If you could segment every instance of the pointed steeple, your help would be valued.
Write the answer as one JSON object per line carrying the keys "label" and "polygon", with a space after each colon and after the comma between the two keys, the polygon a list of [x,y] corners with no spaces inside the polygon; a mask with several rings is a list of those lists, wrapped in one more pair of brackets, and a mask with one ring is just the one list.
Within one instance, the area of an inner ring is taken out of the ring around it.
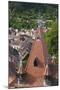
{"label": "pointed steeple", "polygon": [[42,39],[44,36],[43,30],[45,22],[42,20],[38,20],[37,23],[37,27],[38,25],[36,32],[36,39]]}
{"label": "pointed steeple", "polygon": [[39,20],[38,22],[38,26],[36,34],[37,34],[37,38],[33,41],[31,51],[27,62],[26,71],[27,73],[37,78],[43,76],[44,78],[45,64],[48,54],[47,47],[45,42],[43,38],[43,23],[44,25],[43,21]]}

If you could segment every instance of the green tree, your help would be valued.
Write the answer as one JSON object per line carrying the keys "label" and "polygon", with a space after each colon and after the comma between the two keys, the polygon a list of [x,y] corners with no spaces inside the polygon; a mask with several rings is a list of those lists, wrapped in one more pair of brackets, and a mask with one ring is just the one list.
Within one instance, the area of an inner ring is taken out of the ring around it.
{"label": "green tree", "polygon": [[53,21],[51,25],[50,24],[51,30],[46,33],[45,37],[46,41],[47,41],[49,54],[54,55],[57,57],[58,57],[58,25],[57,21]]}

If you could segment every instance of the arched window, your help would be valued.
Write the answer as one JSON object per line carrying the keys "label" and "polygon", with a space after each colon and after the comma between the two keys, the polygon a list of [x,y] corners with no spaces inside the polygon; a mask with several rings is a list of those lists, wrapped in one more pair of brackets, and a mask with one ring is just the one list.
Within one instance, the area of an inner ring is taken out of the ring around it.
{"label": "arched window", "polygon": [[40,61],[38,57],[36,57],[33,64],[34,64],[34,67],[38,67],[43,68],[44,66],[45,65],[41,62]]}
{"label": "arched window", "polygon": [[37,67],[40,65],[40,62],[38,58],[36,57],[34,61],[34,66]]}

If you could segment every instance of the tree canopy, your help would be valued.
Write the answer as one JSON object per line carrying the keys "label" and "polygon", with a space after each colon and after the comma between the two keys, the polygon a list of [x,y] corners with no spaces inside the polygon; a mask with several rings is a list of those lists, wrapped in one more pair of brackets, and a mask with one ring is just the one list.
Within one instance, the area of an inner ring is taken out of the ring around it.
{"label": "tree canopy", "polygon": [[9,10],[9,27],[18,28],[19,30],[23,28],[26,29],[37,28],[37,19],[42,19],[47,21],[45,25],[47,27],[51,28],[45,35],[45,40],[47,41],[49,54],[54,55],[57,57],[58,55],[58,5],[56,4],[44,4],[40,3],[42,4],[36,3],[31,3],[21,2],[17,2],[9,1],[8,5],[9,4],[8,12]]}
{"label": "tree canopy", "polygon": [[37,27],[37,23],[36,25],[37,21],[37,19],[41,19],[42,18],[46,20],[47,19],[53,19],[53,20],[57,18],[58,14],[57,11],[58,13],[58,9],[57,5],[49,4],[45,4],[33,3],[19,2],[15,2],[11,1],[13,2],[9,1],[9,25],[10,27],[19,28],[19,29],[24,28],[28,29]]}

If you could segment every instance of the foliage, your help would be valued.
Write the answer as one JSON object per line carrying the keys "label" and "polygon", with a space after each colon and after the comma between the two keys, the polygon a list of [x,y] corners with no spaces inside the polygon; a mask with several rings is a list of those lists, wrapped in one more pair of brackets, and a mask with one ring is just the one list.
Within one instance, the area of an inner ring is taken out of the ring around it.
{"label": "foliage", "polygon": [[26,29],[30,29],[31,31],[31,28],[37,28],[37,19],[42,19],[46,21],[47,21],[45,25],[47,27],[52,28],[46,33],[45,38],[46,42],[47,40],[49,54],[54,55],[57,57],[58,55],[58,22],[57,24],[58,18],[58,5],[57,4],[53,5],[55,4],[41,4],[37,3],[36,5],[36,3],[32,3],[18,2],[9,1],[9,10],[8,8],[9,14],[9,27],[18,28],[19,30],[23,28]]}
{"label": "foliage", "polygon": [[57,58],[58,54],[58,25],[57,21],[53,21],[51,25],[50,24],[51,30],[48,31],[45,36],[46,41],[47,41],[49,53],[52,55],[55,55]]}
{"label": "foliage", "polygon": [[26,28],[27,30],[27,28],[31,29],[32,28],[36,28],[37,27],[36,22],[37,24],[37,19],[41,19],[42,18],[46,20],[47,19],[53,19],[53,20],[57,18],[57,14],[58,10],[56,9],[58,9],[57,5],[47,4],[41,4],[37,3],[36,5],[36,3],[32,3],[18,2],[9,1],[9,27],[20,28],[21,29],[22,28]]}

